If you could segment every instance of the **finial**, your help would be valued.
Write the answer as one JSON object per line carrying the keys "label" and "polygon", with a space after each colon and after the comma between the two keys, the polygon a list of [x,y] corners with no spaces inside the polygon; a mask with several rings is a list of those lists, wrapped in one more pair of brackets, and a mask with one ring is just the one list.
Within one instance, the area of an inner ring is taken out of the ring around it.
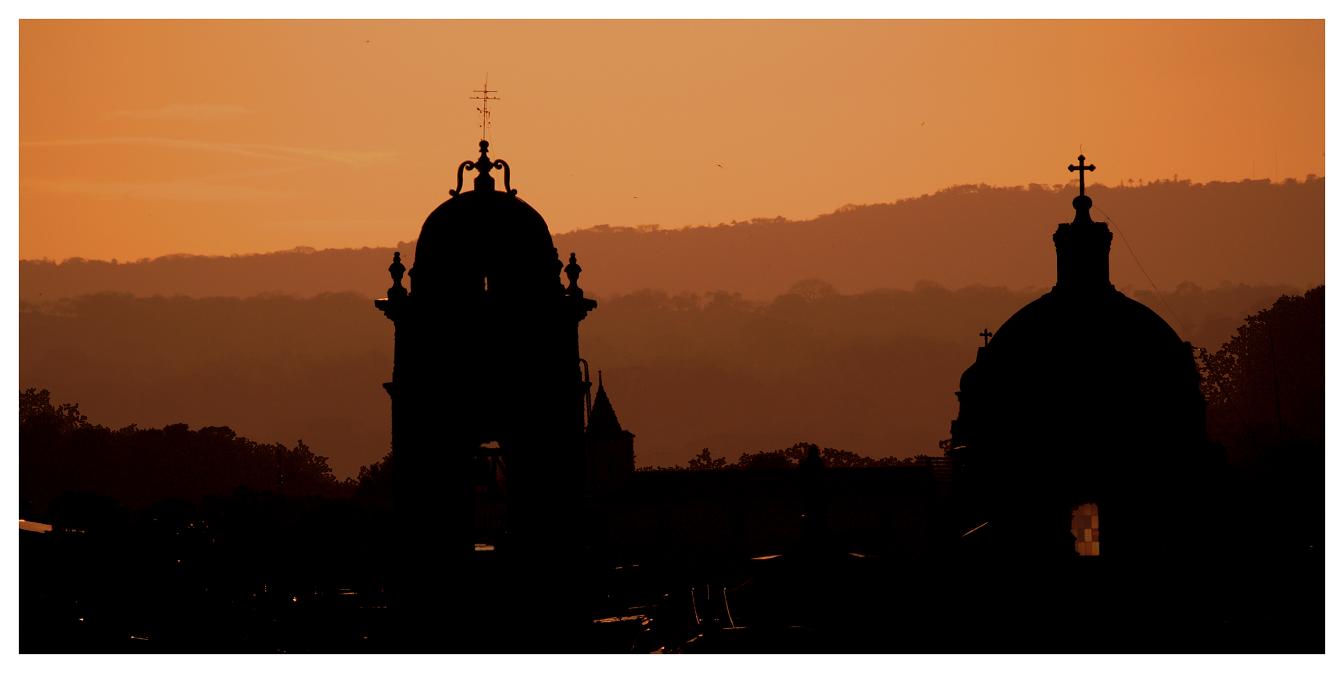
{"label": "finial", "polygon": [[404,296],[406,291],[401,282],[405,272],[405,266],[401,263],[400,251],[395,251],[392,264],[387,268],[393,281],[393,285],[388,291],[389,297],[396,295]]}
{"label": "finial", "polygon": [[568,290],[572,292],[579,289],[578,282],[582,269],[577,260],[575,252],[571,252],[569,256],[569,263],[564,267],[564,272],[568,278],[569,282]]}
{"label": "finial", "polygon": [[475,170],[478,174],[474,180],[474,190],[479,191],[494,191],[495,180],[490,174],[491,169],[503,169],[506,192],[511,196],[516,195],[518,190],[511,188],[511,173],[509,165],[503,160],[491,160],[488,155],[489,141],[482,138],[479,142],[480,156],[476,162],[465,161],[460,164],[457,171],[457,188],[449,190],[450,196],[456,196],[461,193],[463,170]]}
{"label": "finial", "polygon": [[1091,222],[1090,209],[1092,205],[1092,199],[1085,194],[1085,172],[1096,170],[1096,165],[1085,164],[1085,156],[1081,154],[1078,157],[1078,165],[1069,164],[1068,168],[1070,172],[1079,172],[1079,196],[1074,198],[1073,205],[1076,211],[1075,222]]}
{"label": "finial", "polygon": [[602,370],[598,369],[598,388],[600,391],[603,387]]}
{"label": "finial", "polygon": [[986,327],[977,335],[984,339],[984,345],[987,346],[991,337],[994,335]]}
{"label": "finial", "polygon": [[474,181],[474,188],[478,191],[494,191],[494,178],[489,174],[494,165],[488,156],[489,144],[488,140],[483,139],[479,142],[480,156],[474,166],[477,172],[477,175]]}

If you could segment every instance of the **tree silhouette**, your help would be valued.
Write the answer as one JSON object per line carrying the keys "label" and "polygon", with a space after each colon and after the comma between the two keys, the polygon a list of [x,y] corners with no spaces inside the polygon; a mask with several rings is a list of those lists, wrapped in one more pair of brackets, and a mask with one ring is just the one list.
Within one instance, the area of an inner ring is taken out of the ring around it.
{"label": "tree silhouette", "polygon": [[341,496],[350,494],[354,483],[335,480],[325,456],[316,454],[301,440],[292,448],[280,443],[262,444],[237,435],[230,427],[208,426],[193,431],[186,424],[174,424],[159,428],[140,428],[134,425],[115,430],[88,422],[76,403],[53,404],[49,391],[30,388],[19,393],[20,498],[29,513],[41,515],[63,494],[80,493],[112,499],[127,507],[141,507],[163,499],[198,500],[204,496],[229,494],[240,487],[292,496]]}
{"label": "tree silhouette", "polygon": [[1258,540],[1259,549],[1243,549],[1236,553],[1265,553],[1264,540],[1277,540],[1284,548],[1309,551],[1321,548],[1324,537],[1325,388],[1324,361],[1324,286],[1319,286],[1300,296],[1283,296],[1270,307],[1248,317],[1235,336],[1214,353],[1202,353],[1204,395],[1208,403],[1207,418],[1210,437],[1224,446],[1232,478],[1226,517],[1238,525],[1232,540]]}
{"label": "tree silhouette", "polygon": [[1226,446],[1233,463],[1252,463],[1284,458],[1281,451],[1292,445],[1324,445],[1324,286],[1319,286],[1300,296],[1282,296],[1270,307],[1248,317],[1231,339],[1214,353],[1201,353],[1203,392],[1208,403],[1209,434]]}
{"label": "tree silhouette", "polygon": [[919,464],[930,459],[925,455],[903,458],[891,457],[873,458],[850,451],[828,447],[820,449],[815,443],[805,442],[798,442],[784,449],[741,454],[736,467],[747,469],[798,467],[810,450],[818,451],[822,464],[830,468],[869,468]]}
{"label": "tree silhouette", "polygon": [[688,462],[688,469],[695,470],[707,470],[724,469],[727,464],[726,458],[713,458],[711,454],[710,450],[707,446],[698,455],[691,458]]}

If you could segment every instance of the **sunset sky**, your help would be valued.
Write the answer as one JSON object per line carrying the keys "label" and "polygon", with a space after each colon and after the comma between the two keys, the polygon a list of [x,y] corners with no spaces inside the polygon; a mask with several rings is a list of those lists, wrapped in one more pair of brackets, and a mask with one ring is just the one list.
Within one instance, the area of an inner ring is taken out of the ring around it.
{"label": "sunset sky", "polygon": [[382,245],[414,239],[426,213],[448,196],[457,162],[474,157],[480,119],[471,97],[487,74],[501,99],[493,104],[492,155],[511,162],[515,186],[557,232],[600,224],[686,226],[779,215],[805,219],[849,203],[886,202],[961,183],[1064,183],[1079,146],[1099,168],[1091,180],[1288,178],[1324,173],[1324,24],[1320,21],[952,21],[490,21],[23,21],[20,26],[20,258],[137,258],[174,253],[231,254],[292,248]]}

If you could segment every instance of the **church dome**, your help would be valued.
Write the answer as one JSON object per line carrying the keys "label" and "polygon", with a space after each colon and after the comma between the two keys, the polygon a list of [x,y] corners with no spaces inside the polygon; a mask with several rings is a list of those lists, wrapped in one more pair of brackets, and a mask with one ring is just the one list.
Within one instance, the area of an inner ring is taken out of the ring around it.
{"label": "church dome", "polygon": [[1014,452],[1030,453],[1044,460],[1067,459],[1082,464],[1097,459],[1095,467],[1137,447],[1155,448],[1202,433],[1202,397],[1191,347],[1153,310],[1118,291],[1110,282],[1108,260],[1112,235],[1106,223],[1090,219],[1091,199],[1082,194],[1074,199],[1075,219],[1059,226],[1054,236],[1058,260],[1058,281],[1051,291],[1022,307],[995,331],[960,380],[960,414],[953,427],[953,445],[994,446]]}
{"label": "church dome", "polygon": [[[510,184],[510,170],[506,162],[488,158],[488,141],[481,140],[479,160],[462,162],[458,170],[458,188],[450,191],[451,197],[430,213],[421,228],[411,275],[413,293],[437,293],[441,287],[459,288],[488,286],[501,291],[523,287],[557,287],[561,263],[547,224],[539,212],[518,196]],[[476,170],[473,191],[461,191],[463,170]],[[505,191],[496,190],[492,169],[504,170]]]}
{"label": "church dome", "polygon": [[[961,380],[958,417],[952,422],[949,455],[955,457],[972,524],[991,523],[1000,554],[1014,561],[1071,558],[1076,550],[1069,526],[1073,508],[1089,502],[1105,524],[1106,554],[1159,560],[1179,548],[1189,531],[1181,514],[1198,506],[1200,475],[1209,474],[1211,456],[1204,432],[1204,403],[1192,349],[1156,312],[1118,291],[1109,280],[1109,257],[1112,235],[1107,224],[1090,219],[1091,202],[1081,181],[1073,222],[1060,224],[1054,235],[1058,278],[1051,291],[1019,309],[993,333],[981,332],[986,342]],[[1081,158],[1071,171],[1095,170]]]}
{"label": "church dome", "polygon": [[1153,310],[1111,287],[1088,293],[1073,293],[1057,288],[1022,307],[999,328],[986,348],[990,356],[1001,356],[1010,352],[1028,352],[1039,350],[1058,352],[1071,349],[1071,344],[1077,344],[1082,350],[1103,352],[1113,355],[1128,352],[1185,349],[1183,342],[1173,328]]}
{"label": "church dome", "polygon": [[[1021,439],[1040,447],[1072,444],[1081,433],[1092,435],[1106,427],[1112,434],[1087,442],[1095,447],[1136,430],[1137,419],[1157,419],[1176,408],[1187,409],[1199,400],[1198,377],[1190,347],[1156,312],[1111,287],[1084,293],[1071,293],[1057,288],[1021,308],[1002,325],[962,379],[962,396],[972,402],[988,402],[994,409],[981,409],[983,417],[992,417],[1002,432],[1014,427],[1027,431]],[[1037,427],[1028,430],[1021,422],[1028,417],[1038,419]],[[1135,419],[1126,426],[1124,418]]]}

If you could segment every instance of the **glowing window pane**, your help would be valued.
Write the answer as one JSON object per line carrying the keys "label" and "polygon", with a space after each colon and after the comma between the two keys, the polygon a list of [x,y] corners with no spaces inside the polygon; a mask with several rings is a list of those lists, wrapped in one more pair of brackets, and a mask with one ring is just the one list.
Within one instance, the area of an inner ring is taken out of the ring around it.
{"label": "glowing window pane", "polygon": [[1085,503],[1074,509],[1072,519],[1072,532],[1075,539],[1075,551],[1081,556],[1096,556],[1100,554],[1098,506],[1094,503]]}

